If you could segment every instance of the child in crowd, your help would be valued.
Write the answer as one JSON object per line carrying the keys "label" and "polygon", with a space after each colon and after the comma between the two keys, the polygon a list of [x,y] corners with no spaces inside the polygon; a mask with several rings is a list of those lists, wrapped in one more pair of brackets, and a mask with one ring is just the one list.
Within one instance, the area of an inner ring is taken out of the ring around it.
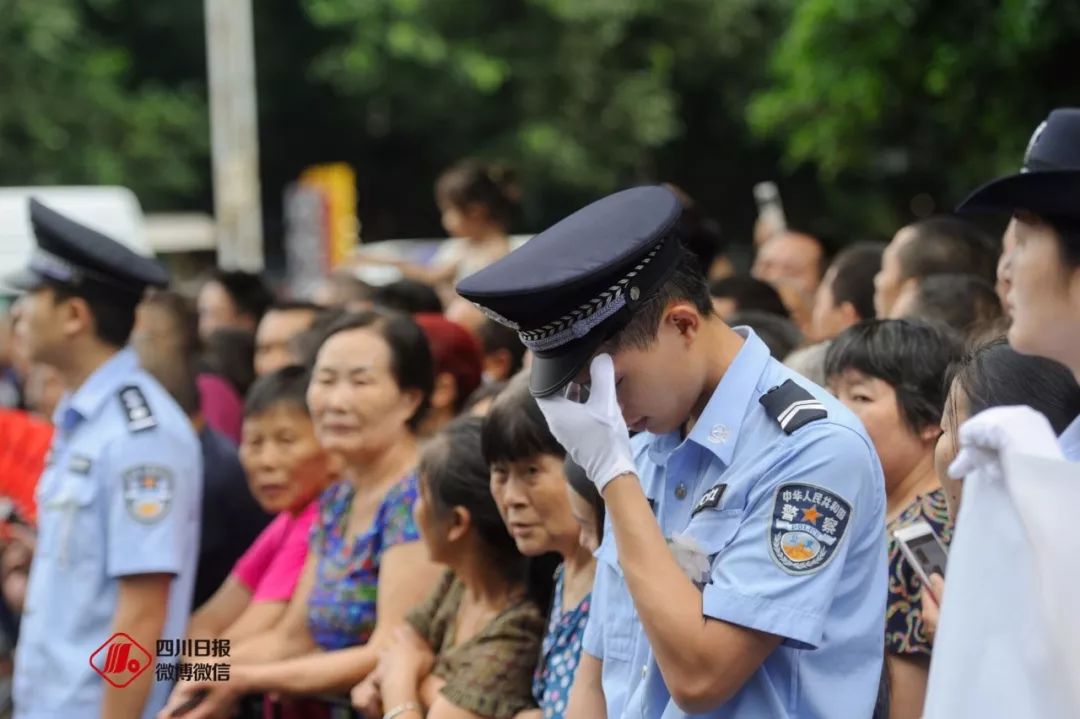
{"label": "child in crowd", "polygon": [[436,181],[435,198],[441,213],[442,224],[450,239],[445,242],[427,267],[375,253],[360,259],[361,264],[382,264],[397,267],[405,278],[419,280],[438,289],[446,304],[454,298],[453,287],[457,281],[483,268],[508,253],[510,249],[508,230],[518,209],[520,192],[513,174],[508,168],[466,159],[444,171]]}
{"label": "child in crowd", "polygon": [[[603,503],[594,485],[588,481],[572,485],[575,491],[568,491],[564,449],[552,436],[535,399],[530,395],[527,375],[518,375],[495,400],[484,424],[483,451],[491,472],[491,492],[520,553],[533,558],[554,551],[563,559],[555,574],[555,589],[541,655],[533,682],[533,697],[542,710],[544,719],[561,719],[565,713],[575,671],[580,656],[582,639],[589,612],[590,597],[596,566],[592,551],[599,545],[598,534],[602,529]],[[583,524],[575,520],[574,498]],[[571,474],[584,474],[573,464]]]}

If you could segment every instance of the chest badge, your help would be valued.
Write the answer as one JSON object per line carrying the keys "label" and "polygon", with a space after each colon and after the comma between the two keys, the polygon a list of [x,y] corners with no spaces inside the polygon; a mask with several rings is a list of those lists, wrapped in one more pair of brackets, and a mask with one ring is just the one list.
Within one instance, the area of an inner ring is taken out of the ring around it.
{"label": "chest badge", "polygon": [[773,561],[789,574],[807,574],[818,570],[825,566],[836,551],[850,522],[851,505],[836,493],[813,485],[798,483],[780,485],[776,492],[768,536],[769,548]]}

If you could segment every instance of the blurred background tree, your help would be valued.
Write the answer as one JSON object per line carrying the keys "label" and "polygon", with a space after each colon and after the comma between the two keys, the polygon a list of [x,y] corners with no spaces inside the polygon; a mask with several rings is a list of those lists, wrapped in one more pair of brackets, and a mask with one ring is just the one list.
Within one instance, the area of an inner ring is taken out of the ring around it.
{"label": "blurred background tree", "polygon": [[[85,6],[71,0],[5,0],[0,3],[0,139],[0,182],[4,185],[53,184],[120,184],[132,187],[147,207],[176,207],[195,202],[204,194],[207,178],[208,121],[204,86],[197,82],[164,83],[140,76],[138,66],[146,57],[124,42],[125,38],[97,31]],[[94,2],[100,18],[106,18],[115,3]],[[170,52],[168,43],[153,52]]]}
{"label": "blurred background tree", "polygon": [[947,211],[980,182],[1017,170],[1031,132],[1053,107],[1078,103],[1075,68],[1080,67],[1080,4],[1072,0],[1005,0],[993,4],[970,0],[944,3],[931,0],[805,0],[793,4],[787,26],[772,56],[773,84],[755,95],[747,115],[752,128],[782,145],[787,170],[806,165],[814,167],[832,216],[844,219],[850,226],[880,234],[893,231],[899,222],[916,212]]}
{"label": "blurred background tree", "polygon": [[[306,0],[255,3],[261,167],[269,255],[281,242],[281,191],[308,164],[342,159],[356,167],[364,238],[441,235],[431,187],[439,171],[467,154],[507,163],[519,169],[527,205],[516,231],[532,231],[601,194],[634,182],[665,180],[681,185],[722,222],[729,240],[747,243],[754,216],[751,186],[762,179],[778,180],[791,224],[824,235],[835,244],[886,235],[915,214],[950,207],[975,183],[1016,167],[1032,128],[1052,106],[1076,102],[1070,72],[1080,64],[1080,6],[1071,0],[1005,0],[992,6],[970,0],[944,4],[924,0],[474,0]],[[0,173],[5,184],[113,182],[133,187],[147,209],[211,209],[202,3],[165,0],[0,0],[0,38],[6,50],[0,69]]]}

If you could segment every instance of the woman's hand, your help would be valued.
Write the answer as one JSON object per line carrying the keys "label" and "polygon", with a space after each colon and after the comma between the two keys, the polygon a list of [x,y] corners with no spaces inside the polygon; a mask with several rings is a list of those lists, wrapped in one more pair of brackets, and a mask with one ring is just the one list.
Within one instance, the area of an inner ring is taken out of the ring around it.
{"label": "woman's hand", "polygon": [[366,678],[354,687],[350,694],[352,706],[368,719],[377,719],[383,715],[383,710],[379,685],[379,670],[377,669]]}
{"label": "woman's hand", "polygon": [[928,642],[933,644],[938,626],[940,615],[940,604],[944,589],[944,578],[935,573],[930,576],[930,585],[923,585],[921,591],[921,610],[922,631]]}
{"label": "woman's hand", "polygon": [[[233,715],[236,703],[243,691],[233,684],[231,676],[229,682],[211,682],[207,681],[193,682],[186,681],[178,683],[171,694],[165,707],[157,714],[156,719],[170,719],[176,710],[186,707],[185,711],[180,715],[184,719],[226,719]],[[198,702],[194,703],[200,694],[204,695]]]}

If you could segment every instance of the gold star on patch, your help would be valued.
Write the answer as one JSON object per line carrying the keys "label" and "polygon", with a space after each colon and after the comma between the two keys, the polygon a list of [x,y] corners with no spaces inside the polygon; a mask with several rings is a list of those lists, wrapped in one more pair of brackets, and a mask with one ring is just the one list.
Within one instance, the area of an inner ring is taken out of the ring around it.
{"label": "gold star on patch", "polygon": [[810,508],[802,510],[803,518],[807,521],[813,524],[820,517],[820,513],[815,506],[811,506]]}

